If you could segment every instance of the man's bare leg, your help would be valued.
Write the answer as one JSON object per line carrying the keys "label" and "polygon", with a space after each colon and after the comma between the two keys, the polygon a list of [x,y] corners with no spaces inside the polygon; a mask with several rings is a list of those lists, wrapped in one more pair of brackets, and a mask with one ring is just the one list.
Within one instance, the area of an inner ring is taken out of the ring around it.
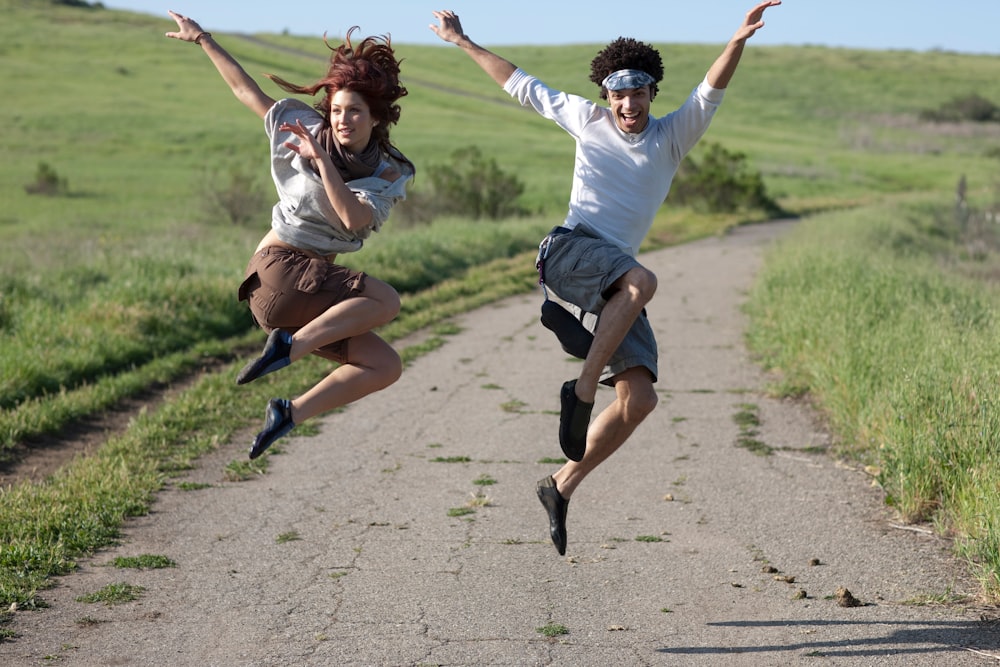
{"label": "man's bare leg", "polygon": [[615,385],[616,399],[595,418],[588,432],[586,453],[580,462],[569,461],[553,476],[560,494],[568,500],[582,480],[599,465],[614,453],[631,435],[638,426],[656,407],[658,400],[649,371],[641,366],[624,371],[616,378]]}
{"label": "man's bare leg", "polygon": [[635,267],[618,279],[612,286],[614,292],[608,300],[601,312],[592,345],[581,369],[576,385],[576,393],[579,400],[593,404],[601,375],[608,362],[643,309],[652,298],[656,291],[657,281],[655,274],[642,267]]}

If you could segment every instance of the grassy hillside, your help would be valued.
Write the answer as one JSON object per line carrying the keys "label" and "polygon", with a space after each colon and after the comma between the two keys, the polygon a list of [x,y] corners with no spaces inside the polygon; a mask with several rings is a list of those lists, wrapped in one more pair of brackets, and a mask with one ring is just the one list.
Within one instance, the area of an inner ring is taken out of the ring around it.
{"label": "grassy hillside", "polygon": [[[163,38],[173,22],[119,11],[66,8],[46,2],[3,2],[8,17],[0,28],[8,94],[18,102],[0,107],[0,195],[7,204],[0,229],[6,241],[64,225],[63,241],[75,249],[104,232],[126,234],[141,220],[145,238],[189,224],[196,211],[192,196],[207,170],[234,163],[250,165],[268,188],[260,122],[235,101],[196,47]],[[935,53],[853,51],[815,47],[750,47],[707,139],[747,153],[787,208],[808,208],[831,200],[868,199],[872,194],[949,189],[966,172],[973,190],[988,187],[995,160],[984,155],[983,145],[1000,140],[996,127],[958,128],[918,123],[916,113],[973,92],[998,101],[1000,88],[993,57]],[[394,138],[418,164],[442,163],[455,148],[476,143],[528,183],[527,203],[557,216],[564,206],[573,142],[549,123],[518,107],[455,48],[400,44],[405,80],[410,91]],[[593,96],[597,90],[586,78],[589,61],[600,45],[497,48],[502,54],[549,83],[575,93]],[[701,78],[721,47],[661,44],[668,75],[653,110],[660,116],[675,107]],[[273,71],[293,80],[309,81],[322,70],[321,62],[231,36],[216,36],[254,74]],[[23,190],[41,160],[67,178],[73,197],[50,199],[26,196]],[[272,36],[271,42],[324,57],[326,48],[318,38]],[[265,80],[264,89],[277,96],[279,91]]]}

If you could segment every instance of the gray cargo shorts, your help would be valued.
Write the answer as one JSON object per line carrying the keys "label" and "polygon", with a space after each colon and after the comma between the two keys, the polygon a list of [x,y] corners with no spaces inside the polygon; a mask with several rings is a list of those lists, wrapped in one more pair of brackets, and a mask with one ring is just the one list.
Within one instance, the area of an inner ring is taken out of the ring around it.
{"label": "gray cargo shorts", "polygon": [[[576,314],[591,332],[595,331],[602,310],[612,292],[612,285],[628,271],[641,265],[634,257],[622,251],[618,246],[599,237],[580,225],[571,230],[564,227],[556,227],[541,241],[538,262],[540,282],[562,300],[577,310]],[[633,367],[645,367],[651,374],[654,383],[658,377],[658,351],[654,334],[643,309],[606,366],[601,378],[602,384],[613,385],[613,377]]]}

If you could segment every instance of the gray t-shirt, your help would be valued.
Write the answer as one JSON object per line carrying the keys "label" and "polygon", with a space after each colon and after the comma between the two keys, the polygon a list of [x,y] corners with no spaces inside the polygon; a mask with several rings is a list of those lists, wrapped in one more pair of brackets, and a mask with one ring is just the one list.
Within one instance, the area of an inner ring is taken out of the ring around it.
{"label": "gray t-shirt", "polygon": [[[275,103],[264,117],[265,129],[270,141],[271,171],[279,199],[272,210],[272,227],[280,240],[296,247],[323,255],[358,251],[373,231],[378,232],[394,204],[405,198],[405,184],[414,176],[409,166],[386,155],[375,175],[346,182],[359,200],[372,208],[373,218],[370,226],[358,231],[347,230],[331,205],[321,178],[309,161],[283,145],[295,137],[289,132],[277,130],[285,121],[293,125],[297,119],[315,136],[324,120],[315,109],[300,100],[287,98]],[[377,175],[391,166],[402,175],[393,182]]]}

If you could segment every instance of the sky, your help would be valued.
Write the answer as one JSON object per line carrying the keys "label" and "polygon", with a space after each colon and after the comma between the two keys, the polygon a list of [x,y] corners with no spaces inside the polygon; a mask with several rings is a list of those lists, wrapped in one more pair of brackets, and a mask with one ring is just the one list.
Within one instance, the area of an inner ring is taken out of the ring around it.
{"label": "sky", "polygon": [[[197,20],[204,29],[225,32],[288,32],[296,35],[341,37],[352,25],[359,25],[363,34],[389,34],[397,44],[443,44],[429,28],[435,9],[452,9],[459,15],[465,33],[482,46],[586,43],[603,44],[623,35],[651,43],[725,43],[737,28],[755,0],[674,0],[640,1],[619,5],[613,0],[454,0],[438,3],[415,0],[365,0],[352,3],[315,0],[232,0],[103,0],[104,7],[136,11],[163,17],[173,25],[166,13],[169,8]],[[1000,55],[1000,0],[786,0],[764,13],[766,25],[751,41],[763,45],[814,45],[885,50],[937,50]]]}

